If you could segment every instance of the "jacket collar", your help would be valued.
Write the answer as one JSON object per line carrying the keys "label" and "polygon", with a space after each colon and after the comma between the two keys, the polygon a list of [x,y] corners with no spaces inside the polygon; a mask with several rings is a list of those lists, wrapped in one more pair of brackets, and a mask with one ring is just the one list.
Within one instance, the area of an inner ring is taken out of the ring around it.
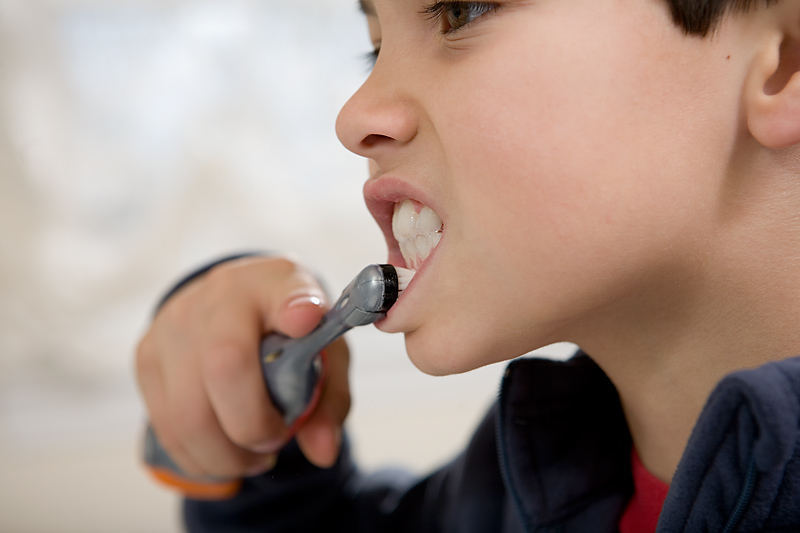
{"label": "jacket collar", "polygon": [[800,373],[800,357],[767,364],[757,369],[736,372],[723,379],[710,396],[696,424],[672,482],[659,524],[659,531],[689,531],[708,530],[711,524],[718,531],[798,530],[800,525]]}
{"label": "jacket collar", "polygon": [[615,531],[617,521],[632,490],[630,467],[631,440],[616,391],[604,373],[583,353],[565,362],[537,359],[517,359],[510,364],[502,383],[498,421],[498,444],[501,466],[509,489],[523,523],[528,531],[590,519],[591,528],[585,531]]}
{"label": "jacket collar", "polygon": [[[517,359],[510,364],[502,383],[497,430],[500,465],[514,505],[527,531],[545,530],[556,526],[566,531],[614,531],[632,490],[630,459],[631,439],[616,390],[600,368],[581,352],[566,362],[537,359]],[[729,375],[714,390],[696,424],[667,496],[658,531],[732,531],[737,527],[745,531],[798,527],[800,517],[800,357]]]}

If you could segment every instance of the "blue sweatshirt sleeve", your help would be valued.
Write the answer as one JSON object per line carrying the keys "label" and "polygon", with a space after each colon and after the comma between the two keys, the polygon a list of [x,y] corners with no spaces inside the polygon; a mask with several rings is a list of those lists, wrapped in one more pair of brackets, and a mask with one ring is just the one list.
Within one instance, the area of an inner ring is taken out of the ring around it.
{"label": "blue sweatshirt sleeve", "polygon": [[329,469],[320,469],[307,462],[294,442],[281,452],[276,466],[271,472],[245,480],[241,490],[233,499],[221,501],[186,500],[183,509],[185,523],[190,533],[242,533],[254,531],[276,533],[318,532],[335,533],[436,533],[446,531],[495,531],[502,522],[505,492],[497,461],[494,431],[496,408],[492,409],[475,433],[468,447],[454,460],[427,476],[418,478],[399,470],[384,470],[368,474],[360,472],[353,462],[346,437],[337,464]]}

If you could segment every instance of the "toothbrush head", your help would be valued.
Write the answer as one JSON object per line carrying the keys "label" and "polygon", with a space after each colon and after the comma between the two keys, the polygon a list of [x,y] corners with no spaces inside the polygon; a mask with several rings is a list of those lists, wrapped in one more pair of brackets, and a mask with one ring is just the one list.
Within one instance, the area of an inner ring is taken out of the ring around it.
{"label": "toothbrush head", "polygon": [[405,290],[408,286],[411,280],[415,276],[416,271],[400,267],[394,267],[397,274],[398,282],[398,290],[401,292]]}
{"label": "toothbrush head", "polygon": [[384,313],[388,311],[397,300],[399,296],[408,286],[416,271],[390,265],[378,265],[382,273],[384,284],[384,291],[379,312]]}
{"label": "toothbrush head", "polygon": [[407,286],[413,276],[413,271],[384,264],[385,265],[369,265],[360,272],[345,292],[348,296],[349,303],[362,311],[372,313],[385,313],[396,301],[400,294]]}

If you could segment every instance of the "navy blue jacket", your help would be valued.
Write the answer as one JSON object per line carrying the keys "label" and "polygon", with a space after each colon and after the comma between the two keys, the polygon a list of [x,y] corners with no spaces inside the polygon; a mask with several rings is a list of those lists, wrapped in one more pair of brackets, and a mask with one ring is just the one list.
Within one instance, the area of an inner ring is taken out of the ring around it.
{"label": "navy blue jacket", "polygon": [[[449,464],[421,480],[393,472],[365,475],[353,464],[346,441],[337,464],[329,470],[317,469],[306,462],[294,444],[281,452],[276,468],[270,473],[245,480],[241,494],[224,502],[185,501],[184,516],[190,532],[414,532],[506,533],[529,532],[614,532],[632,491],[631,440],[615,388],[602,371],[583,353],[565,362],[523,358],[511,362],[503,380],[500,395],[463,452]],[[671,484],[658,527],[658,532],[800,532],[800,357],[729,375],[716,387],[701,414]]]}

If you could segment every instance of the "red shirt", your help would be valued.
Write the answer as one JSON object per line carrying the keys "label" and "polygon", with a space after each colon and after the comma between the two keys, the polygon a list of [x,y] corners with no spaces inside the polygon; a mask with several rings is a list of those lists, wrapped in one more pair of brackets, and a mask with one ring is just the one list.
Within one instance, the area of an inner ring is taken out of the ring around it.
{"label": "red shirt", "polygon": [[632,469],[634,485],[634,493],[620,521],[619,526],[620,533],[654,533],[661,510],[669,488],[668,484],[657,478],[644,467],[635,449],[632,453]]}

